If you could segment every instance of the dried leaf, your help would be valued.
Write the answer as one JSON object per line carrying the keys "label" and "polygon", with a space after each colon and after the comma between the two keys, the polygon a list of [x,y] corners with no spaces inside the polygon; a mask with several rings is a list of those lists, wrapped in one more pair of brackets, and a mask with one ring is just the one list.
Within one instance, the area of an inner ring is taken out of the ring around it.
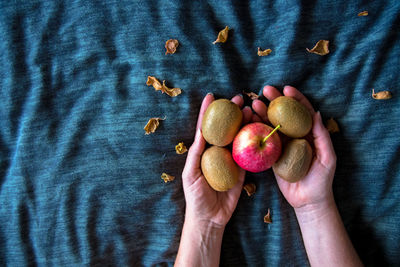
{"label": "dried leaf", "polygon": [[174,39],[171,39],[167,40],[165,44],[166,52],[165,54],[167,55],[168,54],[173,54],[175,53],[177,48],[179,45],[179,44],[178,40]]}
{"label": "dried leaf", "polygon": [[368,16],[369,12],[368,14],[368,11],[363,11],[359,13],[358,14],[359,17],[364,16]]}
{"label": "dried leaf", "polygon": [[307,48],[305,49],[310,53],[312,53],[323,56],[329,53],[329,41],[327,40],[319,40],[316,44],[311,50]]}
{"label": "dried leaf", "polygon": [[147,82],[145,83],[149,86],[153,86],[157,92],[159,89],[162,93],[166,93],[168,95],[172,97],[174,97],[182,93],[180,88],[170,88],[165,85],[165,79],[162,84],[153,76],[148,76]]}
{"label": "dried leaf", "polygon": [[170,88],[165,85],[165,81],[164,79],[162,86],[162,90],[163,94],[164,92],[168,95],[172,97],[175,97],[179,95],[180,93],[181,95],[181,89],[179,88]]}
{"label": "dried leaf", "polygon": [[161,177],[164,181],[165,183],[173,181],[175,178],[175,177],[165,173],[162,173]]}
{"label": "dried leaf", "polygon": [[253,195],[255,193],[256,189],[256,188],[255,184],[251,183],[247,183],[249,184],[244,185],[243,189],[245,190],[248,195],[249,196]]}
{"label": "dried leaf", "polygon": [[336,121],[332,118],[331,118],[327,120],[327,124],[326,129],[327,127],[328,132],[333,133],[340,132],[339,127]]}
{"label": "dried leaf", "polygon": [[247,92],[243,91],[243,93],[247,95],[249,97],[251,98],[249,99],[256,100],[254,99],[259,99],[260,96],[253,92]]}
{"label": "dried leaf", "polygon": [[159,125],[159,120],[165,120],[165,118],[150,118],[146,125],[145,124],[144,131],[145,129],[145,134],[148,135],[155,132],[155,131]]}
{"label": "dried leaf", "polygon": [[384,100],[391,99],[392,97],[392,93],[389,91],[382,91],[375,93],[374,89],[372,89],[372,97],[375,99],[380,100]]}
{"label": "dried leaf", "polygon": [[175,149],[177,154],[183,154],[187,152],[187,149],[183,142],[179,142],[181,143],[177,143],[179,144],[175,146]]}
{"label": "dried leaf", "polygon": [[264,222],[269,224],[272,223],[270,212],[270,209],[268,209],[268,211],[266,215],[264,217]]}
{"label": "dried leaf", "polygon": [[162,90],[162,86],[160,82],[153,76],[148,76],[148,78],[146,84],[146,85],[151,86],[152,86],[156,89],[154,90]]}
{"label": "dried leaf", "polygon": [[217,38],[213,43],[213,44],[220,43],[225,43],[227,41],[229,28],[227,25],[225,28],[218,33],[218,37]]}
{"label": "dried leaf", "polygon": [[260,46],[259,48],[258,46],[258,53],[257,51],[258,56],[265,56],[269,55],[272,51],[271,49],[261,50]]}

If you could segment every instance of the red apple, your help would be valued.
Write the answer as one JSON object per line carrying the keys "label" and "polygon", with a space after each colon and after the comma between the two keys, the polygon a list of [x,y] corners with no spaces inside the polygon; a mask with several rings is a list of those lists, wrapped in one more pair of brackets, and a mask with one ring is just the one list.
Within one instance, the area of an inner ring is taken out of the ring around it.
{"label": "red apple", "polygon": [[251,172],[261,172],[268,169],[279,159],[281,152],[281,141],[279,135],[274,131],[280,127],[279,125],[275,129],[263,123],[255,122],[246,125],[240,130],[234,139],[232,149],[232,155],[235,162],[242,168]]}

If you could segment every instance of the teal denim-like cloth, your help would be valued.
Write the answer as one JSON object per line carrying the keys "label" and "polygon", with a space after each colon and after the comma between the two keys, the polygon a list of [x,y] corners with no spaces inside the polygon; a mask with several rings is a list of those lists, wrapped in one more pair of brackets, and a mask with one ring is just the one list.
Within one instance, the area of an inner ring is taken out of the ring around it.
{"label": "teal denim-like cloth", "polygon": [[[184,217],[185,202],[182,188],[181,175],[187,154],[177,155],[174,146],[182,141],[189,147],[193,141],[197,117],[202,99],[210,91],[218,98],[230,98],[245,91],[259,93],[266,84],[282,89],[284,85],[293,85],[304,93],[316,109],[321,111],[324,121],[333,116],[340,126],[340,132],[332,135],[338,162],[333,186],[335,197],[346,228],[359,255],[366,266],[394,266],[400,264],[400,135],[399,75],[400,71],[400,5],[398,1],[206,1],[62,1],[0,1],[0,266],[172,266],[176,256]],[[271,170],[256,174],[247,173],[246,180],[256,184],[258,192],[250,198],[243,192],[233,216],[225,229],[221,255],[221,266],[309,266],[295,213],[280,192]],[[182,88],[182,95],[172,98],[146,85],[148,75],[165,81],[168,86]],[[319,40],[329,40],[330,54],[321,56],[306,52]],[[155,133],[146,136],[143,128],[151,117],[165,118]],[[394,94],[391,100],[375,100],[370,96],[373,88],[377,91],[390,90]],[[176,38],[180,44],[175,55],[165,55],[165,41]],[[231,29],[226,43],[212,44],[225,25]],[[176,177],[173,182],[164,183],[159,176],[164,172]],[[257,57],[257,47],[273,50],[269,56]],[[265,224],[262,217],[271,209],[272,224]],[[356,15],[365,10],[370,12],[365,18]],[[245,95],[246,106],[252,103]]]}

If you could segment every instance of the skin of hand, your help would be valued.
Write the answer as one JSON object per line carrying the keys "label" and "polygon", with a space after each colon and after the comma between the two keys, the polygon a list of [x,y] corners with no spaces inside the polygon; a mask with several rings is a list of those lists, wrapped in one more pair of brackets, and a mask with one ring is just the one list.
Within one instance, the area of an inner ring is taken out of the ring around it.
{"label": "skin of hand", "polygon": [[[186,201],[186,212],[185,219],[197,224],[210,224],[218,228],[224,228],[231,217],[233,212],[236,207],[242,189],[245,173],[243,169],[240,170],[239,181],[233,188],[225,192],[217,192],[209,186],[201,170],[201,156],[206,147],[206,142],[202,135],[201,131],[202,119],[207,108],[214,100],[214,96],[208,93],[203,100],[198,118],[196,130],[195,139],[189,150],[182,176],[183,187]],[[250,107],[246,107],[242,110],[243,114],[243,124],[250,122],[252,112]],[[230,100],[242,108],[244,102],[242,96],[238,95]]]}
{"label": "skin of hand", "polygon": [[[314,141],[314,146],[315,154],[309,171],[305,177],[299,181],[294,183],[288,182],[275,174],[278,185],[282,193],[291,206],[296,209],[305,209],[314,205],[333,200],[332,184],[336,166],[336,155],[328,131],[324,126],[319,112],[315,112],[312,106],[305,96],[295,88],[290,86],[285,86],[283,92],[285,96],[289,96],[295,99],[307,107],[313,119],[313,124],[312,133]],[[261,100],[253,100],[252,107],[255,112],[252,119],[256,121],[268,122],[266,105]],[[264,96],[270,101],[282,95],[277,89],[271,86],[265,86],[263,90]]]}
{"label": "skin of hand", "polygon": [[[223,232],[227,223],[231,217],[233,212],[236,207],[242,189],[245,173],[241,168],[238,183],[232,188],[225,192],[218,192],[210,187],[201,171],[201,155],[205,149],[206,143],[201,132],[202,119],[207,108],[214,99],[213,94],[208,94],[204,99],[201,106],[196,129],[195,139],[189,150],[182,176],[182,180],[186,203],[185,218],[178,252],[174,266],[218,266],[219,263]],[[252,114],[251,107],[246,107],[242,110],[244,124],[250,121]],[[235,96],[231,101],[235,103],[241,108],[244,102],[242,96]]]}
{"label": "skin of hand", "polygon": [[[309,101],[296,88],[289,86],[285,86],[283,91],[284,95],[292,97],[300,102],[307,107],[313,118],[312,135],[315,153],[310,169],[304,178],[298,182],[292,183],[288,182],[275,174],[278,185],[285,198],[294,209],[302,234],[303,240],[308,257],[311,266],[363,266],[347,234],[335,202],[332,189],[332,184],[336,167],[336,157],[329,133],[324,126],[319,112],[315,112]],[[262,101],[256,100],[252,102],[252,107],[255,113],[252,118],[253,121],[262,121],[267,122],[267,107]],[[271,86],[265,86],[263,90],[264,96],[271,101],[281,95],[277,89]]]}
{"label": "skin of hand", "polygon": [[[276,175],[277,182],[281,191],[289,203],[294,207],[301,231],[309,260],[312,266],[363,266],[349,239],[335,204],[332,191],[332,183],[336,165],[336,156],[327,130],[323,125],[320,113],[316,113],[306,98],[295,87],[285,86],[283,93],[296,99],[305,105],[309,110],[313,118],[313,126],[312,133],[314,138],[315,156],[308,174],[301,181],[294,183],[287,182],[280,177]],[[183,185],[186,201],[186,209],[185,220],[175,266],[219,266],[219,261],[223,231],[235,208],[242,189],[245,172],[241,170],[239,183],[227,192],[216,192],[208,184],[201,171],[200,160],[206,144],[201,132],[201,125],[204,113],[208,106],[215,98],[209,93],[203,100],[198,120],[195,140],[189,150],[184,170],[182,175]],[[243,109],[243,123],[245,124],[251,121],[259,121],[268,122],[266,105],[262,101],[254,100],[252,105],[255,115],[248,106]],[[266,86],[263,91],[265,97],[271,101],[281,95],[274,87]],[[243,104],[243,100],[239,95],[232,99],[240,108]]]}

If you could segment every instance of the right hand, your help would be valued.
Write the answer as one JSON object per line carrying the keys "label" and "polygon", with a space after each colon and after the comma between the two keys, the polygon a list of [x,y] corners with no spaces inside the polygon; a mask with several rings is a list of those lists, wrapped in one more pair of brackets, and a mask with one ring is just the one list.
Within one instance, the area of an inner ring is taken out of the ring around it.
{"label": "right hand", "polygon": [[[312,106],[305,96],[295,88],[290,86],[285,86],[283,91],[284,95],[292,97],[307,107],[313,118],[313,126],[312,131],[315,153],[311,166],[306,176],[298,182],[292,183],[288,182],[275,173],[278,185],[282,193],[291,206],[298,212],[304,210],[306,211],[322,205],[323,206],[333,201],[333,195],[332,186],[336,165],[336,157],[329,133],[323,124],[321,116],[319,112],[315,112]],[[253,100],[252,107],[256,114],[253,117],[253,121],[259,121],[268,122],[266,105],[261,100]],[[270,101],[282,95],[276,88],[266,85],[263,90],[263,95]]]}

